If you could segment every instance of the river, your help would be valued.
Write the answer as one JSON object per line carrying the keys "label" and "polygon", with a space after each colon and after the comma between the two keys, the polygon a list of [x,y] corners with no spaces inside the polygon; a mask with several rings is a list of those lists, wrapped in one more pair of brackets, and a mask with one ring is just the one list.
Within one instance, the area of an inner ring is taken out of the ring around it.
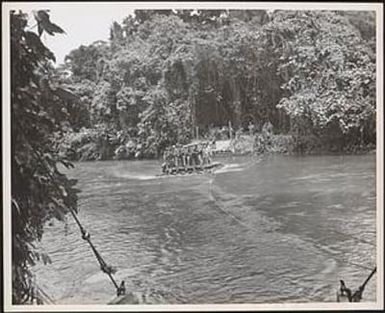
{"label": "river", "polygon": [[[158,177],[160,163],[156,161],[114,161],[78,163],[68,174],[79,180],[78,185],[81,190],[79,201],[80,207],[79,217],[105,260],[118,268],[116,280],[125,280],[127,289],[139,297],[141,303],[162,304],[272,303],[321,302],[335,301],[339,279],[343,278],[349,287],[356,288],[365,280],[376,261],[376,224],[375,155],[359,156],[312,156],[300,157],[276,156],[259,159],[248,157],[233,157],[220,159],[226,166],[213,174],[194,175],[175,177]],[[40,247],[49,254],[53,264],[38,265],[34,268],[39,284],[57,304],[106,304],[114,295],[115,291],[107,276],[100,271],[98,264],[87,243],[82,240],[75,223],[69,215],[65,224],[55,221],[47,224]],[[364,291],[364,301],[376,301],[376,274]]]}

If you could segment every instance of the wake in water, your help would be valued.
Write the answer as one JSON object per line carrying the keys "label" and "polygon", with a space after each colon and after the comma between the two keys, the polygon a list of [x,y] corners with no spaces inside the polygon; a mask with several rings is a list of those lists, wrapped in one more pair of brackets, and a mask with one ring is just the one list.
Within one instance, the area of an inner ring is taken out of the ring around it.
{"label": "wake in water", "polygon": [[115,173],[115,177],[130,179],[135,180],[139,180],[143,181],[144,180],[151,180],[158,179],[161,177],[157,175],[135,174],[136,173],[122,173],[118,172],[120,173]]}
{"label": "wake in water", "polygon": [[236,172],[243,171],[244,169],[244,164],[241,164],[237,163],[235,164],[226,164],[221,168],[215,171],[215,173],[219,173]]}
{"label": "wake in water", "polygon": [[[280,226],[279,222],[266,217],[253,207],[244,203],[244,196],[240,197],[234,194],[225,193],[220,187],[215,184],[215,174],[209,183],[209,197],[215,205],[216,209],[229,217],[239,224],[239,226],[259,234],[269,232],[274,232],[278,230]],[[283,242],[287,240],[293,243],[296,242],[295,248],[305,254],[310,253],[321,254],[326,259],[320,262],[321,268],[320,273],[312,277],[313,280],[325,282],[310,292],[309,296],[314,297],[322,291],[325,295],[330,290],[334,283],[335,277],[339,263],[365,270],[372,270],[373,266],[365,266],[357,263],[361,262],[352,262],[351,258],[341,254],[341,252],[330,247],[321,242],[307,238],[301,238],[292,234],[286,234],[283,236],[274,236],[277,242]],[[250,166],[238,164],[229,164],[216,173],[239,171],[246,171]],[[334,293],[327,296],[328,301],[333,301]],[[363,240],[350,235],[350,239],[354,239],[363,243]],[[298,281],[298,285],[304,282]],[[372,243],[364,241],[366,243],[370,244]]]}
{"label": "wake in water", "polygon": [[[243,198],[238,196],[234,194],[224,193],[219,186],[215,185],[216,174],[219,174],[231,172],[239,172],[248,170],[252,166],[259,162],[260,160],[253,159],[246,163],[239,163],[227,164],[223,167],[215,172],[213,176],[209,182],[209,196],[210,200],[214,203],[216,208],[223,213],[227,215],[236,221],[241,225],[246,228],[252,231],[261,231],[261,227],[255,228],[255,225],[251,226],[246,222],[250,222],[251,215],[255,216],[257,221],[262,222],[259,226],[265,225],[271,230],[277,227],[276,223],[270,223],[260,214],[252,210],[252,208],[246,205]],[[237,214],[234,213],[238,211],[238,213],[246,211],[248,217],[245,221]],[[224,196],[225,202],[220,199],[220,195]],[[253,213],[251,214],[251,210]]]}
{"label": "wake in water", "polygon": [[115,177],[128,179],[144,181],[149,180],[154,180],[170,178],[177,178],[184,177],[199,176],[207,174],[222,173],[241,171],[244,170],[244,164],[226,164],[218,170],[213,169],[209,171],[196,172],[190,173],[182,173],[175,175],[163,175],[159,173],[155,174],[146,174],[127,172],[128,173],[116,172],[114,174]]}
{"label": "wake in water", "polygon": [[135,174],[128,174],[130,173],[124,174],[117,174],[116,177],[142,181],[151,180],[167,179],[174,178],[172,179],[179,178],[195,176],[201,176],[205,174],[210,174],[210,172],[202,172],[200,173],[189,173],[173,175],[167,175],[157,174],[153,175]]}

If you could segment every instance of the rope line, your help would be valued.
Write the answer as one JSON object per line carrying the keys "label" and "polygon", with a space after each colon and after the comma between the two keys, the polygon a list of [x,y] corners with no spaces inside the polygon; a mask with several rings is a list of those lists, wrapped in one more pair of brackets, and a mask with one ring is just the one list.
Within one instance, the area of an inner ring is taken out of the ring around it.
{"label": "rope line", "polygon": [[328,230],[335,233],[346,237],[351,238],[359,242],[374,246],[375,248],[376,246],[377,245],[373,243],[365,240],[363,239],[361,239],[353,235],[341,232],[334,230]]}
{"label": "rope line", "polygon": [[362,288],[363,289],[369,281],[376,271],[377,270],[377,266],[375,266],[375,267],[372,271],[368,277],[361,286],[360,289]]}
{"label": "rope line", "polygon": [[[113,284],[116,289],[116,292],[118,296],[126,294],[125,293],[124,281],[121,282],[120,287],[117,283],[115,279],[112,274],[113,274],[113,268],[106,263],[92,242],[91,243],[90,235],[85,229],[78,218],[72,207],[67,207],[73,217],[75,221],[79,228],[82,235],[82,239],[87,241],[91,248],[98,262],[99,262],[100,268],[104,273],[108,275]],[[46,164],[43,163],[41,157],[37,151],[33,148],[31,144],[28,144],[37,158],[38,162],[41,164],[43,169],[50,178],[56,190],[61,194],[62,192],[51,173],[46,167]]]}
{"label": "rope line", "polygon": [[39,286],[36,283],[35,288],[37,289],[38,293],[39,293],[48,300],[47,302],[50,302],[52,304],[56,304],[54,300]]}
{"label": "rope line", "polygon": [[[255,229],[246,224],[238,217],[232,213],[226,210],[220,205],[218,200],[214,197],[213,188],[213,184],[216,178],[216,174],[215,171],[212,173],[213,177],[209,182],[210,188],[209,190],[210,196],[216,207],[229,216],[248,229],[253,231],[257,231]],[[368,267],[363,265],[360,265],[350,261],[345,261],[345,263],[361,268],[366,270],[373,271],[373,268]],[[337,233],[344,235],[362,242],[365,243],[375,246],[373,243],[364,240],[360,240],[360,239],[353,236],[335,231]],[[252,165],[255,163],[251,160],[248,165],[245,166],[244,170],[248,169]],[[333,256],[334,257],[332,253],[325,251],[324,252],[326,253]],[[300,246],[304,251],[306,249]]]}
{"label": "rope line", "polygon": [[365,270],[371,271],[374,269],[367,266],[358,264],[350,261],[346,261],[346,263],[347,263],[354,266],[361,268]]}

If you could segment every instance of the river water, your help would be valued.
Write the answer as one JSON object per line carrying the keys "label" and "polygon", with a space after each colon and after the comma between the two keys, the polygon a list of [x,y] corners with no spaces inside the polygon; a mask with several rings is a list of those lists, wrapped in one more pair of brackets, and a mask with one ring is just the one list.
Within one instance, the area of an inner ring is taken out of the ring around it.
{"label": "river water", "polygon": [[[128,290],[136,295],[142,303],[151,304],[268,303],[323,302],[336,301],[336,290],[341,278],[354,290],[362,283],[375,265],[376,253],[376,228],[375,155],[359,156],[318,156],[296,157],[280,156],[257,159],[249,157],[235,157],[219,159],[226,165],[214,174],[193,175],[176,177],[158,177],[160,163],[156,161],[116,161],[79,163],[67,174],[80,180],[80,220],[91,234],[93,242],[108,263],[119,268],[115,276],[119,282],[124,279]],[[113,298],[115,291],[107,276],[100,271],[98,264],[87,243],[80,238],[79,230],[69,215],[66,223],[56,222],[47,223],[41,246],[51,257],[53,264],[37,265],[34,269],[39,284],[57,304],[105,304]],[[376,274],[364,291],[364,301],[376,301]]]}

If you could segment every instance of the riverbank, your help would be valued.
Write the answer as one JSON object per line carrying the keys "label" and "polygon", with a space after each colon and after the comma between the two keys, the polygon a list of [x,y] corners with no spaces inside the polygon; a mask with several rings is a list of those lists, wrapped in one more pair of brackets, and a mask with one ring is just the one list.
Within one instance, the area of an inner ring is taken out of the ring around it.
{"label": "riverbank", "polygon": [[[233,134],[233,138],[213,137],[207,138],[203,136],[202,140],[216,140],[216,146],[214,154],[229,153],[235,155],[255,155],[274,154],[293,155],[298,154],[302,155],[327,154],[364,154],[374,152],[376,147],[372,144],[360,145],[350,145],[339,138],[317,137],[313,135],[300,136],[289,134],[276,134],[271,131],[262,130],[261,132],[247,133],[238,132]],[[58,142],[58,149],[61,155],[72,161],[129,160],[156,159],[160,157],[163,151],[149,148],[141,142],[139,138],[128,138],[122,135],[122,132],[117,132],[112,130],[88,129],[84,128],[77,132],[67,132]],[[174,144],[174,142],[170,142],[169,145]]]}
{"label": "riverbank", "polygon": [[254,154],[258,155],[269,154],[274,154],[293,155],[297,154],[306,155],[342,154],[366,154],[375,153],[376,150],[374,145],[367,145],[347,147],[338,147],[335,143],[326,141],[313,136],[309,136],[295,137],[291,135],[283,134],[267,134],[262,132],[251,135],[242,135],[230,141],[228,150],[231,150],[234,155],[243,155]]}

